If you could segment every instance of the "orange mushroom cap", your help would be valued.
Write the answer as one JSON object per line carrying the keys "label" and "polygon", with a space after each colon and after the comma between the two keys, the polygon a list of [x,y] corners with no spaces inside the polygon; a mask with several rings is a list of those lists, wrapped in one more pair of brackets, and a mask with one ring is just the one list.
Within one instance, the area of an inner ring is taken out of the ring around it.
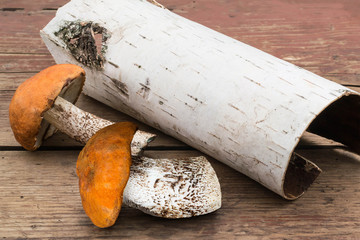
{"label": "orange mushroom cap", "polygon": [[77,162],[77,174],[79,178],[79,188],[83,207],[86,213],[94,224],[101,228],[109,227],[114,224],[119,214],[122,205],[123,197],[123,192],[129,178],[131,162],[131,142],[136,130],[136,125],[130,122],[120,122],[101,129],[88,141],[86,145],[80,153]]}
{"label": "orange mushroom cap", "polygon": [[[47,68],[38,73],[21,84],[17,89],[11,101],[9,108],[9,117],[12,130],[17,141],[26,149],[32,151],[36,150],[41,144],[42,139],[49,128],[49,124],[45,124],[43,120],[43,113],[51,108],[57,96],[63,96],[67,100],[74,103],[80,94],[85,80],[85,72],[81,67],[70,64],[59,64]],[[51,134],[47,135],[52,135],[54,128]]]}

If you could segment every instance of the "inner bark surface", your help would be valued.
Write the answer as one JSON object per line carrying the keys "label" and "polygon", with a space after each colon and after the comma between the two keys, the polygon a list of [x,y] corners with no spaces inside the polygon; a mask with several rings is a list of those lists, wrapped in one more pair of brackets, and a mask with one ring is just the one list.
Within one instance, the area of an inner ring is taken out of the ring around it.
{"label": "inner bark surface", "polygon": [[312,133],[331,139],[344,144],[348,146],[350,150],[356,153],[360,154],[360,95],[351,94],[353,95],[344,96],[338,100],[333,103],[322,112],[319,115],[311,124],[308,129]]}
{"label": "inner bark surface", "polygon": [[[350,94],[342,97],[325,108],[311,123],[307,130],[308,131],[318,135],[344,144],[348,146],[350,150],[360,154],[360,96],[355,94]],[[288,199],[295,199],[303,194],[314,181],[321,172],[321,170],[313,163],[296,153],[293,153],[289,163],[285,177],[283,188],[285,194]]]}

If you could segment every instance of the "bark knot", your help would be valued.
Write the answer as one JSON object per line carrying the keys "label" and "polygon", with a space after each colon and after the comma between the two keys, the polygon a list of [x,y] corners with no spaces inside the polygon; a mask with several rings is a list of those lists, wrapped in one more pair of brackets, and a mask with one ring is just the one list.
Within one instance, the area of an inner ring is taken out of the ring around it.
{"label": "bark knot", "polygon": [[96,23],[91,22],[73,21],[67,21],[63,26],[59,28],[59,31],[55,32],[55,36],[59,37],[66,45],[68,49],[72,55],[76,60],[84,65],[99,70],[103,70],[104,56],[107,50],[107,46],[106,43],[110,36],[107,30],[103,27]]}

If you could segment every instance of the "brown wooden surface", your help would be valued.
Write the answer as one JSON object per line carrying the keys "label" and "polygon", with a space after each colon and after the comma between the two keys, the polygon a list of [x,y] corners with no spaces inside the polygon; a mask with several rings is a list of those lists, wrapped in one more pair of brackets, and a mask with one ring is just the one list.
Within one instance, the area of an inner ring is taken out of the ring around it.
{"label": "brown wooden surface", "polygon": [[[15,141],[9,128],[7,108],[16,87],[27,78],[38,71],[54,63],[39,36],[39,31],[55,14],[57,8],[64,4],[67,0],[0,0],[0,183],[0,238],[66,238],[181,239],[334,239],[360,239],[360,157],[349,152],[340,144],[311,135],[303,139],[298,151],[321,167],[324,171],[304,196],[293,202],[286,201],[245,176],[214,160],[210,159],[219,177],[223,194],[223,207],[215,213],[191,219],[169,220],[148,216],[136,210],[124,207],[115,226],[110,229],[99,229],[93,226],[82,210],[75,172],[76,158],[82,146],[59,133],[45,143],[40,151],[32,153],[24,151]],[[228,0],[197,0],[193,1],[177,0],[168,0],[161,2],[172,11],[316,73],[358,91],[360,90],[360,2],[356,0]],[[192,156],[201,154],[178,141],[160,133],[159,136],[146,153],[151,156]],[[114,121],[132,119],[82,95],[78,105],[91,112]],[[141,129],[152,129],[142,124]]]}

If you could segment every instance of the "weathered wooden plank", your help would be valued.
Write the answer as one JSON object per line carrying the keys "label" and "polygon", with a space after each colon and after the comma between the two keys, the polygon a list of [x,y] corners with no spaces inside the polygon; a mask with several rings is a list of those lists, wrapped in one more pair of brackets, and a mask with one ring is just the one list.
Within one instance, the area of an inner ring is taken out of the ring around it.
{"label": "weathered wooden plank", "polygon": [[19,85],[27,79],[33,76],[35,73],[30,72],[26,72],[24,73],[0,73],[0,91],[15,91]]}
{"label": "weathered wooden plank", "polygon": [[[360,29],[356,12],[360,7],[356,1],[346,0],[340,2],[335,0],[310,2],[306,0],[298,1],[285,0],[264,2],[260,0],[250,1],[218,1],[214,0],[208,1],[201,0],[189,2],[181,0],[164,1],[165,6],[178,14],[205,25],[281,58],[289,61],[325,77],[338,82],[348,84],[359,84],[360,52],[359,44]],[[54,9],[63,4],[67,1],[61,0],[46,2],[38,0],[36,3],[20,1],[5,1],[0,8],[18,8],[24,10],[0,11],[0,53],[48,53],[39,36],[39,30],[55,15],[55,11],[43,10],[41,9]],[[11,30],[7,27],[11,25]]]}
{"label": "weathered wooden plank", "polygon": [[36,73],[49,66],[55,64],[55,62],[51,56],[46,54],[47,55],[29,54],[0,54],[0,72],[3,73],[10,73],[17,72],[21,73],[26,72],[31,72]]}
{"label": "weathered wooden plank", "polygon": [[0,11],[7,12],[30,12],[38,10],[42,10],[53,11],[57,9],[59,7],[65,4],[69,0],[46,0],[48,1],[38,0],[29,1],[23,0],[15,0],[17,1],[9,0],[2,0],[0,6]]}
{"label": "weathered wooden plank", "polygon": [[[6,11],[0,11],[0,53],[26,53],[45,54],[48,52],[40,37],[39,32],[42,27],[46,25],[51,19],[55,14],[56,11],[43,11],[35,12],[22,10]],[[22,9],[24,7],[22,5],[18,5],[18,9]],[[17,9],[14,7],[8,7],[7,9]],[[37,6],[34,4],[29,6]],[[12,1],[15,3],[17,1]]]}
{"label": "weathered wooden plank", "polygon": [[[46,152],[1,152],[0,201],[0,236],[9,238],[98,238],[155,239],[161,238],[182,239],[191,239],[199,237],[205,239],[233,239],[242,237],[248,239],[257,239],[264,236],[268,239],[279,239],[330,238],[335,239],[350,238],[355,239],[360,236],[360,229],[358,224],[360,220],[359,190],[360,178],[359,157],[340,150],[326,150],[312,151],[301,151],[301,154],[317,162],[324,171],[305,195],[296,201],[288,202],[241,174],[214,160],[210,160],[218,175],[222,187],[223,205],[221,209],[212,214],[191,219],[169,220],[148,216],[134,209],[124,207],[116,224],[110,229],[101,230],[93,226],[82,210],[77,184],[75,168],[78,151]],[[168,152],[158,151],[146,153],[151,157],[196,156],[199,152]]]}

